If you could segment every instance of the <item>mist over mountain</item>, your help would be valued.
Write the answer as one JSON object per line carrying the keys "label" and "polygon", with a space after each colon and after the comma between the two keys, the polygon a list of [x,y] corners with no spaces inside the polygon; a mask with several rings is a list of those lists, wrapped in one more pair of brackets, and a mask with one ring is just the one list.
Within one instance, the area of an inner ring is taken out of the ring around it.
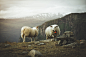
{"label": "mist over mountain", "polygon": [[63,14],[59,13],[58,14],[46,13],[42,13],[38,14],[25,17],[19,18],[3,18],[6,19],[34,19],[39,20],[48,21],[54,19],[55,19],[63,17]]}
{"label": "mist over mountain", "polygon": [[[57,14],[47,13],[42,13],[40,14],[35,15],[29,17],[31,18],[41,20],[45,20],[45,21],[54,19],[63,17],[63,15],[59,13],[58,12],[58,16]],[[27,16],[27,18],[28,18],[28,17]]]}

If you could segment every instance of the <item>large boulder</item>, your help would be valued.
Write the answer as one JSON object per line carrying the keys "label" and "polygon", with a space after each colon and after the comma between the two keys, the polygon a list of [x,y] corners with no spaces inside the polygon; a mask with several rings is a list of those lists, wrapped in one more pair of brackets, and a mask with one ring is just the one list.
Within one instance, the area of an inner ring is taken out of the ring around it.
{"label": "large boulder", "polygon": [[42,57],[43,55],[38,51],[33,49],[33,50],[30,51],[28,55],[32,57]]}
{"label": "large boulder", "polygon": [[80,40],[80,44],[82,45],[86,43],[85,42],[86,40]]}
{"label": "large boulder", "polygon": [[78,44],[77,42],[75,42],[65,45],[62,46],[65,48],[74,48],[79,45]]}

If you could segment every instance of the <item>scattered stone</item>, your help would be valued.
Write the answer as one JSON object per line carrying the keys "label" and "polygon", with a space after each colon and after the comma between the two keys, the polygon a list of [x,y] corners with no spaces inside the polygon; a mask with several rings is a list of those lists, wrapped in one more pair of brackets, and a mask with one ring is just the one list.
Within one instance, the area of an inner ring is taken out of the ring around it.
{"label": "scattered stone", "polygon": [[80,40],[80,45],[81,45],[85,44],[85,40]]}
{"label": "scattered stone", "polygon": [[35,41],[34,44],[38,44],[39,42],[40,41]]}
{"label": "scattered stone", "polygon": [[28,45],[29,48],[31,45]]}
{"label": "scattered stone", "polygon": [[85,42],[80,42],[80,46],[81,45],[85,44]]}
{"label": "scattered stone", "polygon": [[62,43],[62,40],[59,40],[58,42],[58,46],[59,44],[61,47]]}
{"label": "scattered stone", "polygon": [[40,45],[44,45],[46,43],[40,43]]}
{"label": "scattered stone", "polygon": [[72,46],[72,48],[75,48],[75,46]]}
{"label": "scattered stone", "polygon": [[77,42],[73,42],[75,43],[66,44],[68,45],[63,45],[64,48],[74,48],[78,45]]}
{"label": "scattered stone", "polygon": [[52,39],[48,39],[46,40],[41,40],[39,41],[46,42],[50,42],[51,40]]}
{"label": "scattered stone", "polygon": [[71,48],[71,46],[65,45],[61,46],[64,48]]}
{"label": "scattered stone", "polygon": [[35,50],[31,50],[28,55],[32,57],[37,57],[35,56],[39,57],[42,57],[43,56],[40,52]]}
{"label": "scattered stone", "polygon": [[[77,42],[73,42],[75,43],[70,43],[71,46],[76,46],[77,44]],[[68,43],[68,45],[69,45],[69,44]]]}
{"label": "scattered stone", "polygon": [[45,45],[45,43],[38,43],[40,44],[36,44],[39,45]]}
{"label": "scattered stone", "polygon": [[[26,51],[24,51],[18,54],[24,55],[29,53]],[[16,53],[17,53],[17,52],[16,51]]]}
{"label": "scattered stone", "polygon": [[6,47],[12,46],[9,44],[5,44],[5,48]]}
{"label": "scattered stone", "polygon": [[29,53],[26,51],[21,52],[24,54]]}
{"label": "scattered stone", "polygon": [[61,40],[60,41],[59,39],[58,44],[60,44]]}
{"label": "scattered stone", "polygon": [[64,45],[68,43],[67,42],[65,39],[62,44]]}

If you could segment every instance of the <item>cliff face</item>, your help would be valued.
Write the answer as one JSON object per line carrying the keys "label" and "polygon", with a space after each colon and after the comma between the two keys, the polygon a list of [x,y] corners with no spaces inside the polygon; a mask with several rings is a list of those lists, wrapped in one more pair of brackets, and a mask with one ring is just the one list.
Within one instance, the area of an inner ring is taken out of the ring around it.
{"label": "cliff face", "polygon": [[44,23],[40,26],[39,27],[39,33],[38,38],[43,39],[47,38],[45,36],[45,29],[49,26],[55,24],[59,25],[61,31],[61,35],[66,31],[72,31],[74,34],[76,39],[86,39],[86,35],[85,37],[86,33],[86,25],[85,27],[86,23],[86,13],[72,13],[70,14],[65,16],[61,18],[48,21]]}

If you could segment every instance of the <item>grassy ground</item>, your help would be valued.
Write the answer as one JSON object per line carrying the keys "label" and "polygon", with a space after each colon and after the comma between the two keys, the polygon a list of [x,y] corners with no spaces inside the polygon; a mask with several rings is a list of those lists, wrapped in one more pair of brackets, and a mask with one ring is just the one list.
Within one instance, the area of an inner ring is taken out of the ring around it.
{"label": "grassy ground", "polygon": [[[32,49],[34,49],[40,52],[45,56],[43,57],[85,57],[86,55],[86,44],[80,45],[74,48],[64,48],[61,46],[59,46],[57,45],[58,41],[48,42],[44,42],[40,41],[40,43],[45,43],[43,45],[39,45],[38,46],[39,42],[38,43],[30,42],[24,42],[26,43],[20,42],[22,43],[10,42],[0,43],[0,57],[29,57],[28,54]],[[5,44],[10,44],[10,46],[5,46]],[[78,43],[80,42],[78,41],[77,41]],[[30,45],[32,46],[29,46]]]}

